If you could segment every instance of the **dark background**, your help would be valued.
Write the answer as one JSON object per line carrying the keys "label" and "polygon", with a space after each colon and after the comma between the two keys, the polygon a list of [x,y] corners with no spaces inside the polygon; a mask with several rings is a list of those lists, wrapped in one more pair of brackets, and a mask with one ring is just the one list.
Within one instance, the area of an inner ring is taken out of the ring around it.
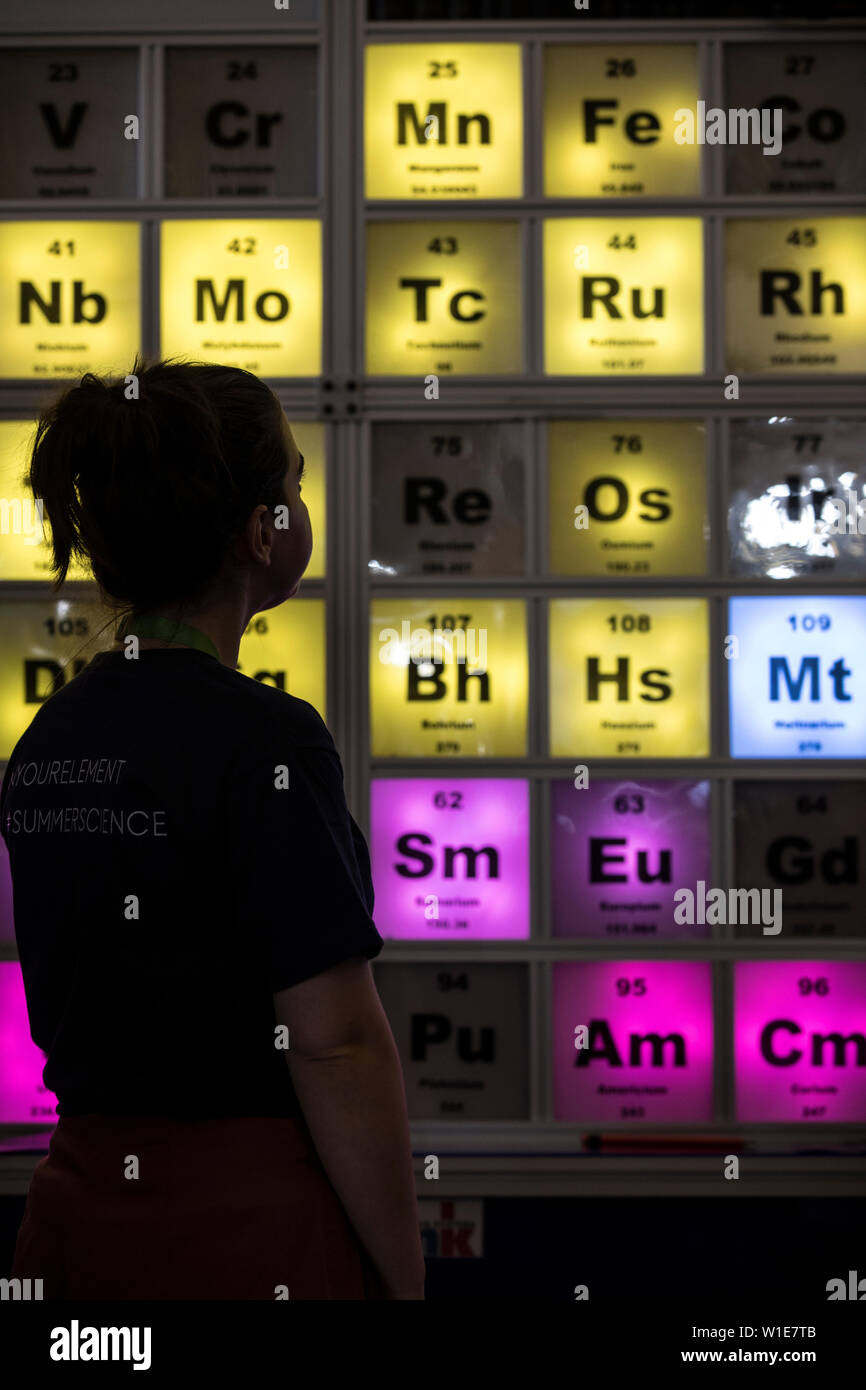
{"label": "dark background", "polygon": [[[826,1303],[826,1283],[831,1278],[847,1279],[851,1266],[866,1278],[866,1199],[734,1197],[697,1199],[680,1197],[537,1198],[484,1198],[484,1259],[428,1259],[426,1293],[428,1301],[509,1300],[573,1302],[575,1285],[587,1284],[590,1304],[676,1303],[714,1305],[721,1322],[736,1308],[750,1302],[749,1317],[758,1321],[772,1304],[785,1303],[792,1310]],[[25,1200],[23,1196],[0,1198],[0,1277],[8,1275]]]}

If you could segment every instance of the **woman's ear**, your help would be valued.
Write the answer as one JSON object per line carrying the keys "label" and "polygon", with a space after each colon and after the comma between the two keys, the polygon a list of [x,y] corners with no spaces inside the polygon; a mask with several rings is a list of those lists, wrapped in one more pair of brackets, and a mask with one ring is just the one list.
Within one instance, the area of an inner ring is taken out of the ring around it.
{"label": "woman's ear", "polygon": [[269,554],[272,547],[272,540],[267,534],[270,524],[267,509],[264,504],[258,504],[249,515],[246,525],[238,540],[245,551],[261,562],[265,561],[266,557],[269,564]]}

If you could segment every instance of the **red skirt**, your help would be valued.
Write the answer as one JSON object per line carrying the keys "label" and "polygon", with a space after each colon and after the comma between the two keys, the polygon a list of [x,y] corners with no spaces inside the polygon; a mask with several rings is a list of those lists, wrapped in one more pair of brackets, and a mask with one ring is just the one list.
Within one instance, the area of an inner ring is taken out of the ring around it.
{"label": "red skirt", "polygon": [[166,1118],[87,1115],[59,1119],[47,1155],[35,1168],[16,1245],[12,1277],[42,1279],[44,1299],[229,1300],[358,1300],[377,1297],[377,1277],[320,1162],[305,1121],[291,1118],[239,1118],[187,1121]]}

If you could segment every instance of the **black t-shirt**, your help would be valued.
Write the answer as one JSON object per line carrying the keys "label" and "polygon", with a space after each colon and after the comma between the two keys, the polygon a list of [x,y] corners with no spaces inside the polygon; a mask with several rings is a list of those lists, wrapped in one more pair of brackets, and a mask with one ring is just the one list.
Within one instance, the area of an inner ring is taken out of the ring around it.
{"label": "black t-shirt", "polygon": [[195,649],[155,648],[128,660],[122,651],[101,653],[42,705],[14,750],[1,783],[0,826],[10,852],[16,936],[33,1040],[47,1055],[43,1083],[58,1096],[58,1113],[166,1114],[180,1117],[296,1115],[299,1109],[284,1055],[276,1045],[273,994],[355,956],[374,958],[384,944],[372,920],[373,890],[367,846],[346,805],[341,764],[328,728],[311,705],[239,673]]}

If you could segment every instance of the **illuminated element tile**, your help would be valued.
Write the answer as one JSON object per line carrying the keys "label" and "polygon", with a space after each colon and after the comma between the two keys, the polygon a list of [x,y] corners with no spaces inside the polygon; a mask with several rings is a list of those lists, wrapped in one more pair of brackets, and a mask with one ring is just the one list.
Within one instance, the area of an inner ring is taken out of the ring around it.
{"label": "illuminated element tile", "polygon": [[441,421],[438,415],[434,422],[379,423],[372,425],[372,526],[370,578],[397,577],[521,574],[525,569],[525,521],[523,431],[518,423]]}
{"label": "illuminated element tile", "polygon": [[238,670],[243,674],[286,692],[313,705],[322,717],[326,719],[326,620],[324,600],[294,598],[255,616],[248,625],[240,643]]}
{"label": "illuminated element tile", "polygon": [[524,757],[527,749],[528,658],[525,602],[515,599],[485,599],[441,595],[424,599],[392,597],[372,600],[369,661],[370,687],[371,750],[373,757]]}
{"label": "illuminated element tile", "polygon": [[[0,580],[51,580],[50,559],[50,527],[47,513],[38,507],[28,485],[21,481],[29,468],[30,450],[35,432],[35,421],[1,420],[0,425]],[[70,580],[86,580],[93,577],[73,556],[67,576]]]}
{"label": "illuminated element tile", "polygon": [[13,748],[41,705],[53,691],[73,679],[99,650],[109,649],[113,644],[116,623],[97,601],[62,599],[39,601],[8,600],[0,605],[0,758],[9,758]]}
{"label": "illuminated element tile", "polygon": [[[705,1123],[713,1119],[713,1057],[712,968],[710,962],[619,961],[553,964],[552,1023],[554,1113],[556,1120],[579,1122]],[[588,1030],[582,1035],[575,1032],[580,1026]]]}
{"label": "illuminated element tile", "polygon": [[8,850],[4,839],[0,835],[0,943],[15,944],[15,939],[11,873]]}
{"label": "illuminated element tile", "polygon": [[374,222],[367,225],[366,360],[368,374],[437,376],[515,374],[523,371],[520,230],[516,222],[470,222],[456,219],[446,222]]}
{"label": "illuminated element tile", "polygon": [[161,355],[181,355],[195,360],[241,367],[265,378],[318,375],[321,370],[322,297],[321,224],[313,219],[249,219],[241,218],[163,222],[161,226]]}
{"label": "illuminated element tile", "polygon": [[676,111],[684,107],[694,111],[699,95],[696,45],[588,44],[549,44],[544,51],[544,194],[550,197],[657,196],[697,196],[700,191],[700,145],[675,143]]}
{"label": "illuminated element tile", "polygon": [[728,368],[734,373],[849,373],[866,371],[866,217],[817,217],[806,214],[796,218],[728,220],[726,231],[726,332]]}
{"label": "illuminated element tile", "polygon": [[[112,648],[116,621],[97,601],[59,599],[52,601],[9,601],[0,606],[0,757],[5,759],[57,682],[58,688],[78,674],[98,651]],[[325,718],[325,600],[295,598],[252,619],[241,641],[238,671],[312,703]]]}
{"label": "illuminated element tile", "polygon": [[140,311],[139,224],[132,222],[60,221],[0,222],[0,378],[32,378],[77,377],[88,371],[126,374],[140,345]]}
{"label": "illuminated element tile", "polygon": [[523,194],[523,116],[521,46],[517,44],[439,42],[433,43],[367,45],[365,52],[364,128],[366,198],[373,199],[511,198]]}
{"label": "illuminated element tile", "polygon": [[740,597],[729,599],[728,637],[736,637],[738,656],[729,663],[730,748],[732,758],[853,758],[866,756],[866,596],[798,595],[787,597]]}
{"label": "illuminated element tile", "polygon": [[706,757],[709,753],[709,678],[708,612],[706,599],[633,598],[551,599],[549,621],[550,753],[558,757]]}
{"label": "illuminated element tile", "polygon": [[710,830],[710,782],[627,779],[594,781],[587,787],[575,786],[572,779],[551,784],[551,878],[552,932],[555,937],[595,937],[603,940],[691,938],[710,936],[710,925],[678,925],[674,919],[676,889],[711,881]]}
{"label": "illuminated element tile", "polygon": [[863,1123],[866,1118],[866,963],[845,961],[811,961],[748,961],[734,964],[734,1043],[736,1118],[739,1123],[813,1122],[818,1123]]}
{"label": "illuminated element tile", "polygon": [[[779,781],[743,781],[734,785],[734,860],[736,884],[782,892],[782,938],[836,939],[866,936],[866,887],[862,875],[866,837],[866,784],[857,781],[787,780]],[[762,926],[745,922],[737,925],[735,935],[763,938]]]}
{"label": "illuminated element tile", "polygon": [[17,961],[0,961],[0,1124],[56,1124],[56,1097],[43,1086],[42,1076],[46,1060],[45,1054],[31,1040],[21,968]]}
{"label": "illuminated element tile", "polygon": [[441,964],[375,964],[375,980],[400,1054],[410,1119],[417,1120],[469,1121],[484,1120],[525,1120],[529,1118],[529,1056],[528,973],[525,965],[512,963],[478,964],[447,960]]}
{"label": "illuminated element tile", "polygon": [[423,941],[528,939],[530,930],[529,881],[529,794],[526,780],[448,777],[435,779],[374,779],[371,788],[371,855],[376,899],[375,922],[383,937]]}
{"label": "illuminated element tile", "polygon": [[544,265],[544,371],[551,375],[701,375],[704,370],[703,272],[703,232],[700,218],[548,218],[543,225]]}
{"label": "illuminated element tile", "polygon": [[313,539],[313,548],[310,563],[304,577],[308,579],[325,577],[327,560],[326,507],[326,438],[324,425],[316,422],[300,421],[290,421],[294,439],[305,461],[305,470],[301,485],[301,495],[309,513]]}
{"label": "illuminated element tile", "polygon": [[674,574],[704,574],[708,525],[706,510],[705,437],[704,424],[681,421],[611,420],[551,421],[548,426],[550,572],[557,574],[605,575]]}

